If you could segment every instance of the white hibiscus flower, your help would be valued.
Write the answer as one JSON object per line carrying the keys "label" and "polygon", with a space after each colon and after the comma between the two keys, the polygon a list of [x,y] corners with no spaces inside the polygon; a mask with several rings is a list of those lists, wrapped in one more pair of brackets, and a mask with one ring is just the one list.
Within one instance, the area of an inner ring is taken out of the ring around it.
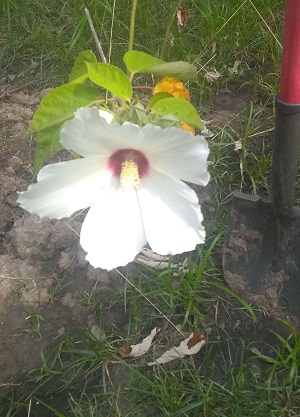
{"label": "white hibiscus flower", "polygon": [[194,249],[197,244],[205,242],[205,232],[202,222],[203,218],[196,193],[181,180],[202,185],[208,184],[207,158],[209,153],[208,145],[202,136],[196,136],[177,128],[162,128],[152,125],[147,125],[141,128],[134,124],[126,122],[122,125],[115,123],[110,124],[111,116],[94,108],[78,108],[73,119],[65,123],[61,131],[61,142],[64,147],[82,156],[80,159],[57,163],[43,167],[38,174],[36,184],[31,184],[27,191],[20,193],[18,200],[21,207],[40,216],[58,219],[70,216],[76,211],[90,207],[82,226],[80,237],[81,245],[87,253],[86,259],[94,266],[109,270],[119,266],[123,266],[132,261],[148,241],[153,251],[162,255],[177,254]]}

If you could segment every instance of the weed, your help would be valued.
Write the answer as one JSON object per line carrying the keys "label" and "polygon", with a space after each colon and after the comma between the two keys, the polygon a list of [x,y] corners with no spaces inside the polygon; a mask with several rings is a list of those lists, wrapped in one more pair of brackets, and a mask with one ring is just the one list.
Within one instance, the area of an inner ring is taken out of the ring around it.
{"label": "weed", "polygon": [[298,372],[300,364],[300,339],[294,327],[289,323],[287,321],[281,320],[288,328],[291,332],[289,336],[285,338],[276,332],[272,332],[276,337],[280,343],[280,348],[269,346],[270,349],[273,353],[273,355],[266,355],[262,353],[255,347],[250,350],[261,360],[271,365],[267,370],[268,377],[266,381],[266,384],[270,390],[274,384],[285,387],[291,384],[297,386],[300,376]]}
{"label": "weed", "polygon": [[35,314],[34,312],[28,310],[27,314],[28,314],[25,320],[28,328],[24,331],[27,333],[33,338],[42,338],[41,328],[42,324],[45,320],[43,316],[39,314]]}
{"label": "weed", "polygon": [[49,293],[49,300],[52,302],[56,300],[64,294],[64,292],[68,286],[72,283],[67,281],[66,282],[66,277],[59,277],[55,275],[54,276],[55,283],[52,287]]}

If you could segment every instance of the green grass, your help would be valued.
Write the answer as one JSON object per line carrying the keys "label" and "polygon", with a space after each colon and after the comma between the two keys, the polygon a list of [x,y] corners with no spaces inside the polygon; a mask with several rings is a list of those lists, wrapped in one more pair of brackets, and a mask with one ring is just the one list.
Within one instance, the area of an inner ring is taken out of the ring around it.
{"label": "green grass", "polygon": [[[82,293],[82,306],[96,315],[103,337],[100,341],[87,329],[83,329],[84,337],[75,341],[66,330],[58,335],[50,352],[41,352],[40,367],[31,371],[21,384],[8,384],[0,388],[0,415],[6,417],[43,416],[74,417],[146,417],[165,416],[246,417],[250,416],[291,417],[299,415],[300,401],[299,369],[300,361],[300,338],[287,322],[283,332],[267,330],[263,311],[247,303],[224,285],[219,251],[227,221],[226,217],[232,189],[241,188],[252,192],[269,191],[268,178],[271,160],[266,133],[271,135],[274,115],[272,106],[278,83],[284,4],[283,0],[226,0],[190,0],[186,2],[193,16],[182,35],[173,27],[174,46],[167,48],[165,59],[195,62],[199,71],[199,84],[190,86],[194,103],[203,111],[208,96],[215,91],[226,88],[241,89],[249,94],[249,105],[237,115],[235,123],[214,130],[214,137],[210,139],[212,184],[214,189],[212,201],[203,207],[209,239],[206,244],[190,257],[187,270],[179,273],[169,268],[159,271],[140,265],[124,277],[132,283],[113,290],[101,301],[92,294]],[[57,85],[66,80],[73,61],[78,53],[86,49],[96,49],[84,14],[82,1],[51,0],[47,2],[29,0],[25,2],[2,0],[0,18],[0,64],[7,80],[23,83],[32,82],[34,86]],[[127,48],[131,0],[104,1],[89,0],[84,3],[89,9],[106,55],[112,46],[111,62],[122,66],[122,57]],[[138,5],[135,40],[135,48],[158,56],[167,25],[178,2],[142,0]],[[197,356],[149,369],[146,364],[164,350],[178,343],[195,328],[207,331],[208,343]],[[117,350],[122,346],[140,341],[155,325],[162,329],[146,356],[136,360],[121,359]],[[34,337],[43,337],[43,318],[31,312],[27,318],[28,332]],[[51,297],[52,301],[61,297],[66,286],[63,276],[58,276]],[[204,76],[206,71],[214,67],[223,75],[217,82],[209,83]],[[125,317],[107,328],[107,314],[115,311]],[[233,151],[236,141],[241,142],[241,151]],[[237,71],[231,71],[236,63]]]}
{"label": "green grass", "polygon": [[[152,271],[152,275],[142,269],[142,277],[128,276],[134,286],[151,300],[155,306],[160,308],[161,313],[147,303],[137,290],[129,288],[126,294],[128,312],[127,333],[117,328],[106,334],[106,339],[100,342],[88,330],[81,342],[72,340],[66,332],[57,338],[56,348],[46,357],[42,352],[40,368],[32,371],[23,384],[22,391],[12,393],[0,402],[1,416],[22,416],[31,403],[32,415],[69,417],[132,416],[186,416],[191,417],[201,415],[221,417],[228,416],[297,416],[300,394],[298,369],[300,361],[300,340],[292,326],[286,322],[288,336],[284,337],[274,331],[273,344],[269,345],[261,340],[245,339],[234,334],[215,319],[215,308],[218,299],[218,315],[223,309],[230,316],[242,308],[240,318],[244,317],[243,326],[254,326],[253,321],[248,315],[249,311],[257,316],[258,312],[236,301],[221,291],[217,295],[210,283],[213,271],[207,262],[195,290],[193,281],[185,275],[174,277],[169,270],[169,275]],[[167,347],[177,343],[182,337],[163,317],[168,317],[175,325],[182,324],[181,330],[187,333],[196,327],[207,329],[209,342],[197,356],[149,369],[145,364]],[[161,326],[161,331],[146,357],[136,360],[121,359],[116,350],[123,345],[134,343],[149,331],[154,325]],[[124,294],[121,290],[107,298],[107,302],[97,305],[91,296],[84,301],[97,315],[101,324],[106,309],[124,307]],[[185,326],[183,324],[191,291],[186,287],[193,287],[194,307],[189,309],[189,316]],[[199,270],[205,261],[206,251],[197,263]]]}
{"label": "green grass", "polygon": [[[90,0],[85,2],[78,0],[71,1],[53,0],[46,3],[36,0],[21,2],[10,0],[2,0],[2,12],[0,16],[1,38],[0,59],[1,65],[8,77],[25,77],[34,76],[53,85],[66,80],[72,63],[78,53],[86,49],[96,49],[84,12],[84,5],[89,9],[105,53],[108,58],[110,41],[112,46],[111,62],[119,66],[128,43],[130,12],[131,4],[130,0],[102,1]],[[204,80],[205,71],[214,67],[223,75],[219,84],[224,84],[233,80],[248,84],[253,88],[268,95],[271,85],[277,85],[281,52],[280,43],[282,31],[284,4],[283,0],[257,0],[254,5],[250,0],[206,1],[191,0],[185,4],[191,9],[192,17],[185,31],[179,34],[175,22],[171,32],[175,38],[173,47],[168,46],[164,59],[171,60],[185,60],[196,63],[199,69],[199,77],[202,87],[194,92],[194,99],[200,102],[210,88]],[[166,29],[177,3],[166,0],[149,2],[142,0],[138,5],[134,47],[158,56]],[[236,62],[240,63],[236,75],[229,72]]]}
{"label": "green grass", "polygon": [[[256,321],[262,322],[261,311],[246,303],[222,284],[220,272],[213,254],[220,240],[219,236],[207,247],[202,247],[192,261],[188,270],[179,274],[170,269],[158,271],[140,266],[125,278],[132,283],[124,292],[124,286],[110,291],[102,302],[92,294],[82,294],[82,304],[94,313],[105,336],[99,341],[87,328],[81,340],[73,340],[66,330],[57,336],[54,349],[46,355],[41,351],[41,366],[30,373],[19,388],[12,387],[0,401],[0,414],[4,416],[22,416],[30,408],[32,415],[68,417],[133,416],[185,416],[190,417],[202,415],[219,417],[260,416],[298,416],[300,390],[298,369],[300,361],[300,339],[295,330],[289,323],[284,322],[285,336],[277,331],[266,331],[269,335],[261,335],[255,331]],[[188,334],[196,328],[206,330],[208,343],[198,355],[153,368],[147,368],[147,364],[169,347],[177,345],[182,338],[181,332]],[[119,347],[140,341],[155,325],[161,329],[149,352],[139,359],[121,359],[118,353]],[[125,325],[119,319],[110,330],[105,327],[105,314],[113,310],[122,311],[126,316]],[[237,316],[248,332],[234,332]],[[180,326],[180,332],[172,326]]]}

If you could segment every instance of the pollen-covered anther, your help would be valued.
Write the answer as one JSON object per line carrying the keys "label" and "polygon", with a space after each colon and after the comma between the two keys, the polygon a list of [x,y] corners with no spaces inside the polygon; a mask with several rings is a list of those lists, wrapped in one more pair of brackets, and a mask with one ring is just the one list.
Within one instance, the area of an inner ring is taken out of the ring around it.
{"label": "pollen-covered anther", "polygon": [[120,184],[120,188],[125,189],[138,188],[140,183],[140,179],[139,174],[138,167],[137,163],[131,160],[125,160],[125,161],[121,163]]}

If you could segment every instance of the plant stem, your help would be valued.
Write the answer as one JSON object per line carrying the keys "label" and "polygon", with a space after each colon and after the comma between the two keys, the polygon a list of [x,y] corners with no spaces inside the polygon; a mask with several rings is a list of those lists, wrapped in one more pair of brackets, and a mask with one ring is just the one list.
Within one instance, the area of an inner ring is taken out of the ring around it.
{"label": "plant stem", "polygon": [[107,62],[102,46],[100,41],[96,33],[91,16],[89,11],[86,7],[84,10],[85,10],[86,17],[88,21],[90,28],[96,44],[100,57],[100,58],[103,63],[107,63]]}
{"label": "plant stem", "polygon": [[[132,6],[130,22],[130,29],[128,47],[128,52],[132,50],[133,49],[134,35],[135,25],[135,21],[137,5],[138,0],[132,0]],[[131,82],[132,78],[132,73],[129,71],[127,71],[127,75]]]}
{"label": "plant stem", "polygon": [[164,55],[168,42],[171,31],[172,26],[175,18],[177,16],[177,12],[182,3],[182,0],[179,0],[176,8],[167,27],[163,42],[160,53],[159,57],[162,59],[163,59]]}
{"label": "plant stem", "polygon": [[136,89],[145,89],[152,90],[153,92],[154,88],[155,87],[150,86],[134,86],[131,88]]}

